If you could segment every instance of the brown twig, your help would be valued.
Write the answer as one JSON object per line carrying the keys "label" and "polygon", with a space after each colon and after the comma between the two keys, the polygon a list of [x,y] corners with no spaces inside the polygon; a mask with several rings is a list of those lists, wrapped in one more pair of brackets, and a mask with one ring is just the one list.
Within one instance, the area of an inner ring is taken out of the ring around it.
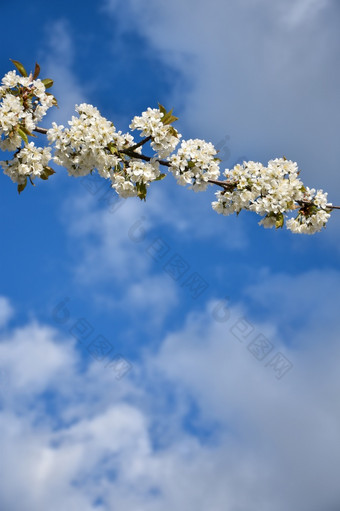
{"label": "brown twig", "polygon": [[44,128],[37,127],[32,130],[38,133],[45,134],[47,134],[47,132],[48,130]]}
{"label": "brown twig", "polygon": [[223,188],[226,190],[230,190],[234,189],[235,185],[234,183],[229,183],[225,181],[213,180],[209,179],[208,182],[214,184]]}
{"label": "brown twig", "polygon": [[[140,159],[144,161],[150,162],[153,158],[142,154],[140,154],[130,149],[121,150],[120,152],[130,157]],[[171,165],[171,163],[167,161],[163,160],[156,159],[157,162],[164,166],[170,167]]]}

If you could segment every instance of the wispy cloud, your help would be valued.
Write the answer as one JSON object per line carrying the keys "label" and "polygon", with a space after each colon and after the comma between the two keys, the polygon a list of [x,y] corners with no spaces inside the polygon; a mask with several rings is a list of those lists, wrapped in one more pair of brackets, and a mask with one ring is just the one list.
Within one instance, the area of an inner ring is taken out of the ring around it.
{"label": "wispy cloud", "polygon": [[[162,321],[178,302],[178,291],[172,280],[166,278],[163,271],[155,271],[152,257],[146,251],[152,240],[149,233],[155,225],[156,219],[140,200],[118,200],[112,189],[106,187],[106,194],[111,200],[110,204],[105,204],[89,193],[81,193],[77,199],[73,198],[64,204],[63,218],[74,247],[75,257],[72,262],[77,283],[82,289],[89,287],[99,306],[107,310],[123,310],[127,313],[136,314],[146,314],[149,319],[149,327]],[[112,294],[112,285],[115,285],[116,292]]]}
{"label": "wispy cloud", "polygon": [[[179,509],[204,511],[208,508],[231,511],[237,506],[250,511],[255,500],[262,509],[284,511],[287,507],[304,511],[322,508],[330,511],[340,503],[337,475],[340,413],[337,395],[339,376],[336,361],[340,355],[338,343],[329,335],[334,326],[324,323],[324,343],[317,343],[308,327],[304,333],[311,339],[308,353],[304,342],[286,347],[270,320],[263,324],[253,321],[254,330],[248,336],[239,321],[248,317],[250,312],[244,303],[217,312],[218,302],[210,302],[205,308],[189,314],[184,325],[163,338],[158,351],[144,350],[144,357],[124,379],[117,381],[112,373],[94,362],[83,368],[73,339],[51,327],[34,322],[10,331],[2,340],[0,353],[1,367],[5,366],[10,376],[5,393],[1,393],[2,404],[0,445],[2,453],[0,465],[6,466],[0,482],[2,507],[17,510],[24,499],[26,511],[57,510],[64,508],[106,511],[117,505],[133,510],[141,507],[147,511]],[[284,353],[295,367],[282,378],[277,378],[277,371],[249,349],[250,338],[260,332],[269,338],[276,350]],[[299,282],[291,281],[292,303],[299,304]],[[10,469],[19,457],[22,462],[16,470]],[[326,299],[325,307],[333,302],[331,296]],[[315,275],[306,280],[310,286]]]}
{"label": "wispy cloud", "polygon": [[313,22],[313,18],[317,16],[327,7],[332,3],[332,0],[300,0],[286,6],[282,11],[283,17],[291,27],[295,28],[299,25],[304,25]]}
{"label": "wispy cloud", "polygon": [[[204,209],[200,200],[195,201],[195,194],[191,191],[178,189],[169,176],[169,190],[163,191],[159,185],[157,190],[151,192],[147,202],[142,202],[137,199],[120,200],[107,183],[100,183],[100,190],[93,185],[99,181],[91,177],[82,182],[81,192],[65,201],[62,213],[62,219],[73,247],[72,272],[78,285],[82,288],[91,288],[91,294],[102,307],[111,310],[122,308],[127,311],[133,307],[135,311],[147,310],[155,312],[154,317],[159,321],[168,314],[178,302],[178,293],[183,286],[190,287],[188,280],[190,276],[194,279],[199,268],[180,251],[180,246],[173,241],[177,235],[186,243],[212,240],[220,245],[223,249],[232,251],[245,247],[247,242],[240,229],[230,230],[227,237],[216,238],[216,232],[224,219],[218,218],[211,210],[209,199]],[[180,275],[174,276],[171,268],[178,259],[186,273],[187,285],[183,281],[176,283]],[[113,283],[120,293],[111,293]],[[200,279],[205,280],[203,274]]]}
{"label": "wispy cloud", "polygon": [[59,109],[54,108],[48,119],[50,119],[58,123],[66,123],[75,113],[74,109],[76,104],[80,104],[86,100],[86,92],[84,87],[81,83],[73,69],[76,56],[76,52],[72,38],[72,32],[69,24],[65,19],[61,18],[46,28],[46,36],[47,42],[46,47],[41,53],[41,64],[44,76],[47,75],[54,80],[53,93],[56,97],[59,105]]}

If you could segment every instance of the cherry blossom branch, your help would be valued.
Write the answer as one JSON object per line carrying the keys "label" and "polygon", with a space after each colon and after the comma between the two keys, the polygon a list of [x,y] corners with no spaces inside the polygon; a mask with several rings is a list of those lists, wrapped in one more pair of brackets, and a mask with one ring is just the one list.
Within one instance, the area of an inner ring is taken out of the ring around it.
{"label": "cherry blossom branch", "polygon": [[[140,115],[133,118],[129,129],[139,130],[144,138],[136,143],[130,132],[123,134],[93,106],[85,103],[75,106],[79,117],[73,117],[66,128],[53,123],[51,129],[39,127],[39,123],[50,107],[57,106],[57,100],[46,90],[54,84],[52,79],[39,80],[40,67],[36,64],[34,73],[28,73],[19,61],[12,61],[20,75],[12,70],[3,77],[0,87],[0,148],[5,151],[14,151],[12,160],[0,161],[3,171],[18,185],[19,194],[25,189],[27,182],[32,182],[36,178],[47,180],[55,171],[48,165],[51,160],[68,171],[69,175],[76,177],[85,176],[96,170],[101,177],[111,180],[112,188],[123,198],[136,196],[145,201],[148,188],[152,182],[163,179],[167,173],[160,173],[160,165],[168,168],[180,185],[189,187],[195,191],[205,191],[210,183],[220,188],[211,207],[218,213],[225,215],[239,213],[242,209],[255,212],[262,217],[260,225],[279,228],[284,225],[293,232],[311,234],[318,232],[326,225],[332,210],[340,210],[340,206],[335,206],[327,202],[327,193],[305,186],[299,177],[298,164],[283,157],[270,160],[267,166],[251,161],[236,165],[231,170],[227,169],[224,173],[225,180],[220,180],[220,171],[216,148],[210,143],[200,139],[180,140],[182,136],[172,125],[177,119],[159,103],[158,108],[149,108]],[[28,139],[33,135],[32,131],[46,135],[51,146],[55,144],[54,155],[51,147],[38,147]],[[140,153],[138,149],[150,142],[154,157]],[[288,216],[295,211],[295,218]]]}
{"label": "cherry blossom branch", "polygon": [[[142,160],[143,161],[150,162],[152,159],[152,157],[139,153],[135,151],[138,147],[140,147],[152,139],[152,137],[148,136],[133,146],[127,149],[119,151],[124,154],[130,157]],[[233,190],[234,186],[234,183],[229,183],[225,181],[216,180],[208,179],[208,183],[214,184],[226,190]],[[167,167],[171,167],[171,163],[168,161],[160,159],[156,159],[157,162],[162,165]],[[48,130],[45,128],[40,127],[36,127],[33,131],[43,134],[47,134]],[[340,206],[333,205],[327,203],[326,208],[330,210],[340,210]]]}

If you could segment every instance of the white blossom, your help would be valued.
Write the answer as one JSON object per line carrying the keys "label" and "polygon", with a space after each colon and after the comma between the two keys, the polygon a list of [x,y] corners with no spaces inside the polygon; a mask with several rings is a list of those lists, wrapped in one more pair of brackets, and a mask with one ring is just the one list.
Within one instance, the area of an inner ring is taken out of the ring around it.
{"label": "white blossom", "polygon": [[9,136],[9,134],[13,129],[14,126],[15,128],[24,117],[25,119],[25,114],[20,98],[16,97],[12,95],[7,94],[1,99],[0,106],[0,135]]}
{"label": "white blossom", "polygon": [[11,178],[13,182],[20,184],[24,183],[29,175],[31,179],[39,177],[43,174],[44,168],[48,165],[51,158],[51,148],[46,148],[36,147],[32,141],[14,155],[13,160],[7,161],[1,161],[0,164],[3,168],[5,174]]}
{"label": "white blossom", "polygon": [[322,209],[321,209],[311,215],[307,215],[299,214],[297,218],[292,218],[286,221],[287,230],[288,229],[295,233],[313,234],[320,231],[326,224],[331,215],[328,212]]}
{"label": "white blossom", "polygon": [[130,128],[133,130],[137,129],[141,131],[141,137],[151,137],[151,146],[160,158],[165,158],[173,152],[177,145],[181,136],[174,127],[169,124],[164,124],[162,120],[165,114],[158,109],[153,109],[149,108],[143,112],[141,116],[135,116],[130,124]]}
{"label": "white blossom", "polygon": [[71,121],[68,122],[69,128],[52,123],[52,127],[47,134],[48,140],[55,145],[55,152],[54,161],[59,165],[65,167],[70,175],[77,177],[86,175],[96,169],[101,176],[105,178],[112,178],[114,169],[122,159],[110,151],[109,146],[111,143],[119,149],[130,146],[133,142],[133,138],[129,136],[126,137],[117,132],[113,124],[99,114],[98,109],[91,105],[87,104],[76,105],[76,110],[80,116],[73,116]]}
{"label": "white blossom", "polygon": [[215,156],[217,152],[212,144],[199,139],[191,139],[186,141],[182,141],[181,145],[176,154],[172,155],[169,159],[171,165],[170,169],[179,184],[184,186],[189,185],[195,191],[202,191],[206,189],[208,185],[208,180],[217,180],[220,174],[219,167],[219,161]]}
{"label": "white blossom", "polygon": [[114,182],[112,186],[116,191],[122,199],[123,198],[133,197],[137,196],[137,189],[132,182],[127,179],[122,175],[116,175],[115,178]]}
{"label": "white blossom", "polygon": [[[132,157],[123,152],[136,146],[132,134],[124,134],[117,132],[113,124],[103,117],[96,107],[88,104],[81,104],[75,108],[79,115],[78,117],[73,116],[68,128],[54,124],[47,134],[49,141],[56,147],[54,161],[68,170],[69,174],[76,177],[86,175],[96,169],[102,177],[111,179],[112,186],[120,196],[125,198],[142,194],[148,185],[160,176],[159,164],[154,158],[148,163]],[[133,154],[137,154],[141,151],[140,147],[133,150]]]}
{"label": "white blossom", "polygon": [[22,139],[18,134],[18,129],[31,133],[36,127],[49,108],[53,105],[55,100],[53,96],[45,92],[45,84],[39,79],[34,80],[30,77],[24,77],[17,75],[16,71],[11,71],[3,77],[0,89],[0,136],[1,140],[0,145],[1,149],[6,150],[13,150],[22,146]]}
{"label": "white blossom", "polygon": [[233,169],[225,171],[227,189],[216,192],[217,200],[212,203],[212,208],[218,213],[225,215],[239,212],[243,209],[253,211],[264,217],[259,223],[266,228],[281,227],[284,221],[284,215],[293,210],[300,209],[296,219],[289,219],[286,223],[286,227],[294,232],[313,233],[319,231],[324,227],[330,216],[327,206],[327,195],[320,190],[316,191],[304,186],[298,176],[299,172],[297,164],[283,158],[269,161],[268,166],[264,167],[261,163],[256,163],[251,161],[236,165]]}
{"label": "white blossom", "polygon": [[160,173],[159,164],[154,158],[149,162],[144,162],[140,160],[130,160],[128,166],[123,169],[119,174],[115,174],[113,179],[112,186],[120,196],[124,198],[132,196],[136,196],[141,193],[143,199],[143,189],[146,194],[146,189],[150,184],[153,181],[160,178]]}
{"label": "white blossom", "polygon": [[275,215],[266,215],[259,223],[259,225],[261,225],[265,228],[270,228],[274,227],[276,223],[276,219]]}

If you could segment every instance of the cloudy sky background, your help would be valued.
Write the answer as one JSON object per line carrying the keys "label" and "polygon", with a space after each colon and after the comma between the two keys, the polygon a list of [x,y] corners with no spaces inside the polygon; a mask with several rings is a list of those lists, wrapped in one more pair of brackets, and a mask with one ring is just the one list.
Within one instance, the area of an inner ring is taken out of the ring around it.
{"label": "cloudy sky background", "polygon": [[[177,186],[170,177],[152,187],[147,202],[116,200],[106,185],[95,179],[70,179],[60,167],[55,177],[19,195],[7,176],[0,176],[2,191],[0,322],[0,508],[6,511],[109,511],[123,508],[129,511],[254,511],[287,511],[335,511],[339,509],[340,424],[339,385],[340,215],[333,214],[326,231],[314,236],[300,236],[284,231],[263,230],[252,215],[224,218],[210,210],[214,189],[198,194]],[[39,61],[43,77],[53,77],[60,106],[44,123],[68,121],[77,102],[93,103],[122,130],[126,130],[132,117],[159,101],[180,117],[177,126],[184,138],[204,138],[219,146],[224,168],[244,159],[265,162],[281,155],[298,162],[305,184],[328,191],[331,203],[340,204],[338,155],[340,70],[338,65],[340,6],[336,0],[234,1],[100,1],[90,4],[62,1],[2,4],[2,76],[11,68],[9,58],[20,60],[30,69]],[[180,260],[185,273],[174,273],[173,263]],[[201,282],[200,294],[190,285],[194,277]]]}

